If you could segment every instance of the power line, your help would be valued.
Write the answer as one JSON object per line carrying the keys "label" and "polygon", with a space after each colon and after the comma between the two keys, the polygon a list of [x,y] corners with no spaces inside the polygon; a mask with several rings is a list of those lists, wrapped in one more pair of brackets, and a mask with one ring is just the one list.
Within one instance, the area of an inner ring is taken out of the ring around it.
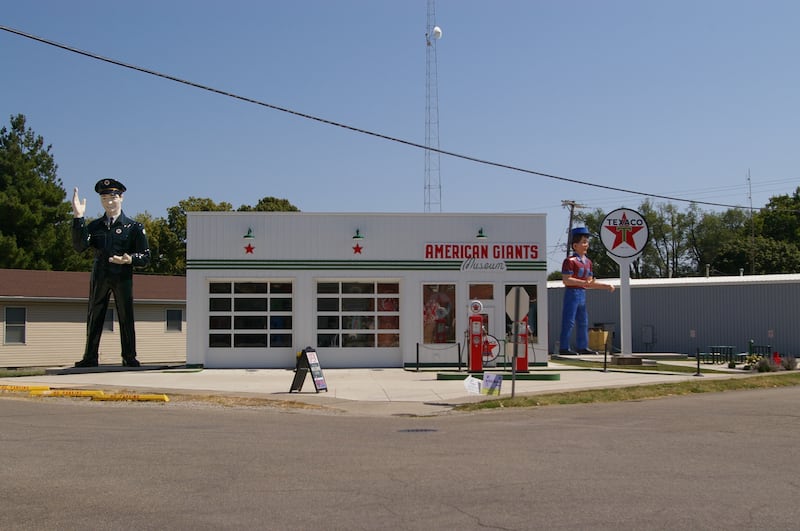
{"label": "power line", "polygon": [[348,125],[297,111],[218,89],[212,87],[106,57],[43,38],[6,26],[0,25],[1,30],[76,54],[185,85],[285,113],[363,134],[444,155],[480,164],[579,185],[678,202],[683,202],[737,209],[745,209],[743,206],[681,198],[667,195],[649,193],[616,187],[536,171],[508,164],[496,162],[433,147]]}

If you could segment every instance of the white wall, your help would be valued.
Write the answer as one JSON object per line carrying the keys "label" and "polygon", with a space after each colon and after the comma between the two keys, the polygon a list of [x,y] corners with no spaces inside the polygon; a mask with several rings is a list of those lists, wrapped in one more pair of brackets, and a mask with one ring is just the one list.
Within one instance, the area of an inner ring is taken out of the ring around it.
{"label": "white wall", "polygon": [[[415,363],[417,343],[422,339],[422,285],[426,283],[453,283],[457,285],[456,331],[467,330],[468,284],[489,282],[495,286],[495,299],[490,320],[499,327],[493,331],[502,340],[505,315],[504,286],[508,284],[536,284],[538,289],[540,345],[547,345],[547,314],[545,216],[537,214],[356,214],[189,212],[188,217],[187,284],[187,319],[190,332],[187,347],[187,363],[215,367],[293,367],[295,351],[307,346],[315,346],[316,328],[315,288],[317,280],[369,280],[392,279],[400,282],[400,347],[396,349],[341,348],[318,352],[326,367],[392,367]],[[208,283],[215,279],[289,279],[294,283],[293,348],[279,349],[212,349],[208,348]],[[431,243],[454,245],[484,245],[501,251],[506,244],[538,248],[538,256],[489,259],[487,263],[503,265],[503,269],[477,269],[464,266],[464,258],[426,257],[426,245]],[[429,364],[456,363],[459,357],[455,345],[420,345],[420,362]],[[477,239],[478,229],[483,229],[487,239]],[[358,228],[363,240],[352,239]],[[456,342],[464,341],[460,331],[456,333]],[[360,253],[353,249],[357,243]]]}

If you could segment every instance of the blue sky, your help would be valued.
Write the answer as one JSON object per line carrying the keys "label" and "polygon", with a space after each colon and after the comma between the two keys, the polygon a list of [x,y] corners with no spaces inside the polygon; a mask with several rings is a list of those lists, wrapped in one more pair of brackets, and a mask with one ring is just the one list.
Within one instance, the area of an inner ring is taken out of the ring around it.
{"label": "blue sky", "polygon": [[[800,3],[793,0],[571,0],[437,0],[436,21],[444,35],[437,43],[440,147],[445,151],[603,186],[730,205],[761,207],[773,196],[792,193],[798,185],[800,122],[800,38],[797,34]],[[92,187],[100,177],[116,177],[128,185],[124,208],[129,215],[144,212],[165,218],[167,208],[190,196],[251,205],[266,195],[285,198],[306,212],[422,212],[424,208],[424,151],[114,66],[0,30],[0,124],[18,112],[51,145],[66,190],[77,186],[99,213]],[[157,1],[32,1],[7,3],[0,14],[0,25],[113,59],[281,107],[415,143],[425,144],[427,0]],[[549,270],[559,268],[569,216],[561,200],[573,200],[592,209],[638,208],[644,197],[441,156],[442,212],[547,213]],[[725,209],[701,204],[703,210]]]}

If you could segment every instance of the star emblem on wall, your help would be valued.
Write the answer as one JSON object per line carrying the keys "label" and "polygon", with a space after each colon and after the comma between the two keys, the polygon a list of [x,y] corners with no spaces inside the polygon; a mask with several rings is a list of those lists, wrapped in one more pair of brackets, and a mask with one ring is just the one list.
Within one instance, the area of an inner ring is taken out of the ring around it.
{"label": "star emblem on wall", "polygon": [[356,243],[356,245],[352,247],[354,255],[355,254],[361,254],[363,249],[363,247],[361,247],[359,243]]}
{"label": "star emblem on wall", "polygon": [[633,236],[645,227],[640,226],[632,226],[627,223],[627,217],[625,213],[623,213],[620,219],[621,224],[612,226],[606,224],[605,228],[615,234],[615,238],[612,246],[612,250],[624,243],[628,245],[633,249],[636,250],[636,245]]}
{"label": "star emblem on wall", "polygon": [[253,254],[255,247],[251,245],[253,244],[248,243],[248,245],[244,247],[246,254]]}

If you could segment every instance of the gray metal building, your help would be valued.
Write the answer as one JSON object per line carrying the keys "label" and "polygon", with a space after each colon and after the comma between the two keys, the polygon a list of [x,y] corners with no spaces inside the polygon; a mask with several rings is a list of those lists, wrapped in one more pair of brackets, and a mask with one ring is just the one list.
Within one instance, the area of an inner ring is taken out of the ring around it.
{"label": "gray metal building", "polygon": [[[711,345],[733,345],[736,352],[746,352],[749,340],[761,345],[770,345],[778,352],[800,357],[800,274],[775,275],[631,280],[632,351],[636,353],[659,352],[692,354],[698,350],[704,351]],[[593,289],[586,294],[590,326],[601,326],[613,333],[614,349],[619,349],[620,290],[612,293]],[[560,328],[564,286],[560,281],[549,281],[548,287],[549,352],[556,352]],[[604,280],[619,287],[619,280]]]}

